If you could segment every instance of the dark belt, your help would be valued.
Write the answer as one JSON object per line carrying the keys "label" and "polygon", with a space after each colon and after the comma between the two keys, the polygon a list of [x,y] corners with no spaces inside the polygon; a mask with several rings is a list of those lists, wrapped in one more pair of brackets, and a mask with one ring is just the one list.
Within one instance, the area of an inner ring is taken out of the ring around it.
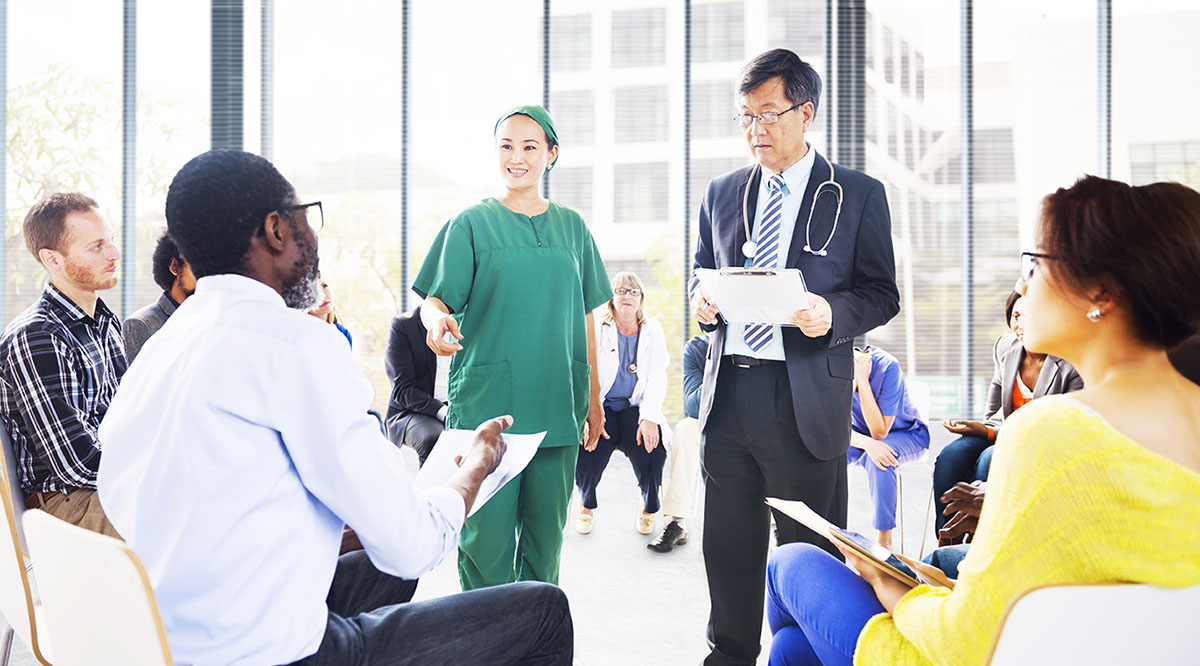
{"label": "dark belt", "polygon": [[782,363],[782,361],[771,359],[763,359],[754,357],[735,354],[731,354],[727,356],[733,365],[740,368],[746,368],[772,364]]}
{"label": "dark belt", "polygon": [[37,509],[41,508],[52,498],[60,494],[60,491],[49,491],[47,492],[40,492],[34,493],[26,497],[25,503],[26,509]]}

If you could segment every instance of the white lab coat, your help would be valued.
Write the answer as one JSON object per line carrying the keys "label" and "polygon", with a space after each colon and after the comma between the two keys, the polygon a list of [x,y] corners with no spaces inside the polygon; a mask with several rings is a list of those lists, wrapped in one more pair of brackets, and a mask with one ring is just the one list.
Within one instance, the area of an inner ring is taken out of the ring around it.
{"label": "white lab coat", "polygon": [[[629,404],[639,407],[641,419],[648,420],[660,426],[664,443],[669,441],[671,431],[663,411],[663,405],[667,389],[666,371],[669,360],[663,329],[655,318],[648,316],[644,320],[637,350],[637,380]],[[602,400],[614,383],[620,359],[617,326],[607,318],[607,308],[602,308],[596,315],[597,361]]]}

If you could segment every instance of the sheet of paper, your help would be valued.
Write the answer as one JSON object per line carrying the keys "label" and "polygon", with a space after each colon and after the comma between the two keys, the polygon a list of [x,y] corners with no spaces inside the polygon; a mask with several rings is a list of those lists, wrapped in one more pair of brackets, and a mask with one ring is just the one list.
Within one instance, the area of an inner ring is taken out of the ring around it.
{"label": "sheet of paper", "polygon": [[[486,477],[468,514],[472,515],[505,485],[524,469],[532,460],[546,432],[525,435],[502,434],[507,448],[502,460],[494,471]],[[459,470],[454,458],[460,455],[465,457],[475,440],[475,432],[471,430],[448,429],[443,431],[414,481],[416,488],[424,490],[443,484]]]}
{"label": "sheet of paper", "polygon": [[791,326],[794,311],[810,308],[808,294],[802,274],[798,269],[780,269],[769,275],[742,272],[738,269],[697,269],[696,274],[702,287],[721,312],[727,322],[752,323],[767,323]]}

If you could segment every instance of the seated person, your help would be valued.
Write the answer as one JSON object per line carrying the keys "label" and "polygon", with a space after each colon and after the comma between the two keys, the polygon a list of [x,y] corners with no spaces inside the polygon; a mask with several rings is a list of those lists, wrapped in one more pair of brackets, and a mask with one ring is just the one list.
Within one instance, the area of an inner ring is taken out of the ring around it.
{"label": "seated person", "polygon": [[861,577],[825,552],[801,543],[780,547],[769,564],[771,663],[878,664],[983,664],[1008,605],[1025,591],[1042,586],[1126,582],[1181,588],[1200,584],[1200,500],[1200,445],[1194,437],[1180,437],[1200,424],[1200,388],[1174,370],[1165,352],[1198,330],[1200,311],[1200,194],[1175,182],[1136,187],[1090,176],[1045,198],[1034,251],[1022,253],[1021,291],[1026,312],[1024,342],[1032,352],[1057,355],[1074,363],[1089,386],[1071,395],[1046,397],[1026,406],[1006,422],[994,460],[975,539],[961,564],[955,590],[921,585],[911,589],[843,550]]}
{"label": "seated person", "polygon": [[698,335],[688,340],[683,352],[683,384],[685,417],[674,427],[668,453],[669,475],[664,487],[662,506],[664,525],[658,536],[646,545],[648,549],[662,553],[671,551],[674,546],[687,544],[685,520],[694,503],[694,495],[698,475],[700,434],[698,416],[703,376],[709,343],[707,335]]}
{"label": "seated person", "polygon": [[1020,295],[1014,291],[1006,301],[1006,319],[1013,334],[1003,336],[996,341],[993,352],[994,370],[987,401],[988,416],[984,422],[948,420],[943,423],[945,429],[962,437],[947,445],[939,454],[935,462],[933,477],[933,492],[938,501],[935,520],[938,530],[945,525],[945,505],[939,498],[959,481],[987,480],[996,435],[1003,421],[1024,404],[1040,397],[1076,391],[1083,387],[1083,381],[1071,363],[1055,356],[1028,351],[1024,346],[1023,308]]}
{"label": "seated person", "polygon": [[874,507],[873,527],[878,531],[878,543],[890,549],[896,521],[897,497],[897,466],[920,458],[929,446],[929,432],[914,406],[908,393],[903,371],[895,358],[880,347],[870,347],[866,350],[854,352],[854,388],[851,413],[852,429],[847,459],[849,464],[857,464],[865,470]]}
{"label": "seated person", "polygon": [[35,205],[24,219],[23,232],[27,248],[48,272],[49,279],[39,300],[8,324],[0,343],[0,415],[12,441],[27,508],[40,508],[65,521],[109,536],[118,536],[96,497],[96,476],[102,454],[98,430],[127,366],[120,322],[96,292],[116,286],[120,252],[113,243],[114,229],[97,213],[95,200],[78,193],[56,193]]}
{"label": "seated person", "polygon": [[611,281],[614,294],[608,304],[608,314],[596,320],[597,367],[604,404],[605,420],[603,434],[593,447],[584,446],[577,458],[575,481],[581,495],[582,509],[576,521],[576,530],[584,535],[592,531],[594,510],[598,507],[596,488],[614,450],[619,449],[629,458],[643,495],[643,508],[635,523],[640,534],[649,534],[653,531],[654,517],[659,508],[659,490],[666,453],[660,444],[664,433],[670,434],[662,408],[666,393],[666,370],[668,358],[664,333],[657,320],[644,314],[645,289],[639,276],[631,272],[618,272]]}
{"label": "seated person", "polygon": [[163,291],[156,302],[141,308],[125,319],[122,325],[127,360],[131,364],[145,341],[162,326],[181,303],[194,292],[196,281],[188,263],[183,259],[170,235],[164,231],[158,241],[152,256],[152,271],[155,282]]}
{"label": "seated person", "polygon": [[419,305],[411,311],[393,319],[390,332],[385,363],[387,375],[393,386],[386,415],[386,426],[389,439],[397,446],[408,445],[415,450],[422,466],[443,430],[448,408],[448,369],[452,357],[438,357],[426,344],[427,331],[422,322]]}
{"label": "seated person", "polygon": [[332,290],[327,281],[318,273],[319,285],[321,296],[318,303],[308,310],[309,314],[335,327],[345,338],[352,348],[353,342],[351,334],[338,315],[334,305]]}
{"label": "seated person", "polygon": [[[383,436],[366,412],[373,393],[340,333],[304,313],[316,298],[318,243],[311,204],[300,204],[290,183],[266,159],[241,151],[213,150],[192,159],[174,177],[166,197],[167,227],[199,277],[196,292],[142,349],[143,361],[129,375],[100,428],[105,450],[98,479],[102,501],[149,573],[175,663],[260,665],[287,664],[571,664],[572,625],[565,595],[553,585],[522,582],[410,604],[411,580],[436,566],[458,543],[461,527],[485,476],[496,467],[505,449],[500,434],[512,421],[504,415],[479,426],[473,447],[446,484],[421,492],[409,483],[400,451]],[[352,523],[365,550],[337,555],[344,522]]]}

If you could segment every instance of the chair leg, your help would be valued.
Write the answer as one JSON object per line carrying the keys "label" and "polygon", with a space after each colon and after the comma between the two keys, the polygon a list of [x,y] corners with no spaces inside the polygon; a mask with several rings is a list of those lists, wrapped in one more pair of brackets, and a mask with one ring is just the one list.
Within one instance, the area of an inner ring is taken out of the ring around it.
{"label": "chair leg", "polygon": [[900,536],[900,552],[905,554],[905,534],[903,517],[904,513],[903,486],[903,479],[902,466],[898,466],[896,469],[898,491],[897,504],[897,517]]}
{"label": "chair leg", "polygon": [[933,515],[934,507],[933,501],[934,499],[934,491],[931,482],[928,500],[927,504],[927,508],[924,513],[924,521],[922,535],[921,545],[918,559],[923,558],[925,554],[925,546],[928,535],[928,529],[930,521]]}
{"label": "chair leg", "polygon": [[6,626],[1,635],[0,633],[0,666],[7,666],[10,659],[14,632],[12,626]]}

